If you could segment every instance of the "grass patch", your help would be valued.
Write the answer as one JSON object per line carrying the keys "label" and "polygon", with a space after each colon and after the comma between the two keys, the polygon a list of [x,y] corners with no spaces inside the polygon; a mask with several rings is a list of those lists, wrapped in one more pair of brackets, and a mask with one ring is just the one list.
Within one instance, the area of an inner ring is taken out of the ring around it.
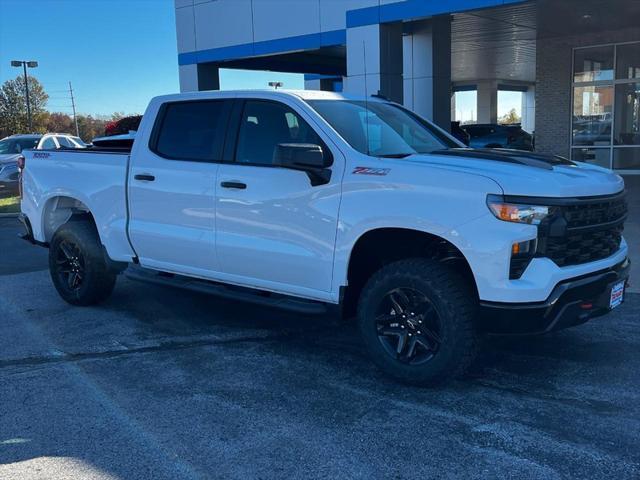
{"label": "grass patch", "polygon": [[20,213],[20,199],[17,197],[10,198],[0,199],[0,213]]}

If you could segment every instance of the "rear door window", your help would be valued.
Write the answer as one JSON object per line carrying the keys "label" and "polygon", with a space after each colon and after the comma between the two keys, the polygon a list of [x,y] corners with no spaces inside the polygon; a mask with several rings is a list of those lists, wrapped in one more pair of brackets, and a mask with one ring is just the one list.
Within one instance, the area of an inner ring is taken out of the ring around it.
{"label": "rear door window", "polygon": [[204,100],[200,101],[174,102],[166,104],[161,108],[152,137],[150,148],[157,154],[168,159],[191,161],[219,161],[221,157],[231,104],[230,100]]}

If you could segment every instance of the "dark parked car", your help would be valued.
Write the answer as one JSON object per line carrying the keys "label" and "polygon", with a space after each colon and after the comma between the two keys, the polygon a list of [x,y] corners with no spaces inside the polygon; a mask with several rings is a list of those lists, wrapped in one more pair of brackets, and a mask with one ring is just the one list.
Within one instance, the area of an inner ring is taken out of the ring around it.
{"label": "dark parked car", "polygon": [[534,148],[532,135],[522,129],[520,125],[479,124],[469,124],[460,126],[470,135],[469,146],[473,148],[505,148],[532,151]]}
{"label": "dark parked car", "polygon": [[17,161],[22,150],[35,148],[43,135],[14,135],[0,140],[0,198],[14,197],[19,193],[18,179],[18,165]]}
{"label": "dark parked car", "polygon": [[0,140],[0,198],[13,197],[19,195],[18,176],[18,160],[23,150],[38,149],[53,149],[86,148],[86,144],[78,137],[67,134],[54,133],[44,134],[24,134],[12,135]]}
{"label": "dark parked car", "polygon": [[457,139],[465,144],[465,145],[469,145],[470,140],[470,136],[461,126],[459,121],[451,121],[451,134]]}

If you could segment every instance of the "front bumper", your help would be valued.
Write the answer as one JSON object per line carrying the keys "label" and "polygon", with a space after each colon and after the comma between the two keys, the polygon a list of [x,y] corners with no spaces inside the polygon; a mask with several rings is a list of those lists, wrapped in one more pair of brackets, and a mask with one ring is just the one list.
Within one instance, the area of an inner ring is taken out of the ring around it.
{"label": "front bumper", "polygon": [[529,303],[505,303],[480,301],[480,327],[484,332],[500,334],[541,334],[581,324],[592,318],[604,315],[610,311],[609,305],[611,286],[622,281],[627,282],[629,276],[630,262],[627,257],[625,260],[607,269],[560,282],[545,301]]}

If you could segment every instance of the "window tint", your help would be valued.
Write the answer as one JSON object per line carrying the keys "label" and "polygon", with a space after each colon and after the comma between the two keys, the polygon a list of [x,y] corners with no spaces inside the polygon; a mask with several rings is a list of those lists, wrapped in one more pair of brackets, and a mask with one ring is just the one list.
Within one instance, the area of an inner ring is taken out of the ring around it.
{"label": "window tint", "polygon": [[42,144],[42,149],[56,149],[57,147],[52,137],[49,137],[45,139]]}
{"label": "window tint", "polygon": [[161,112],[161,119],[152,150],[166,158],[181,160],[204,161],[215,161],[221,158],[222,150],[230,105],[230,101],[222,100],[196,101],[172,103],[166,104]]}
{"label": "window tint", "polygon": [[276,102],[260,101],[246,101],[239,132],[236,154],[236,161],[245,163],[272,164],[275,147],[281,143],[306,143],[320,145],[326,150],[322,141],[312,128],[300,116],[287,106]]}

